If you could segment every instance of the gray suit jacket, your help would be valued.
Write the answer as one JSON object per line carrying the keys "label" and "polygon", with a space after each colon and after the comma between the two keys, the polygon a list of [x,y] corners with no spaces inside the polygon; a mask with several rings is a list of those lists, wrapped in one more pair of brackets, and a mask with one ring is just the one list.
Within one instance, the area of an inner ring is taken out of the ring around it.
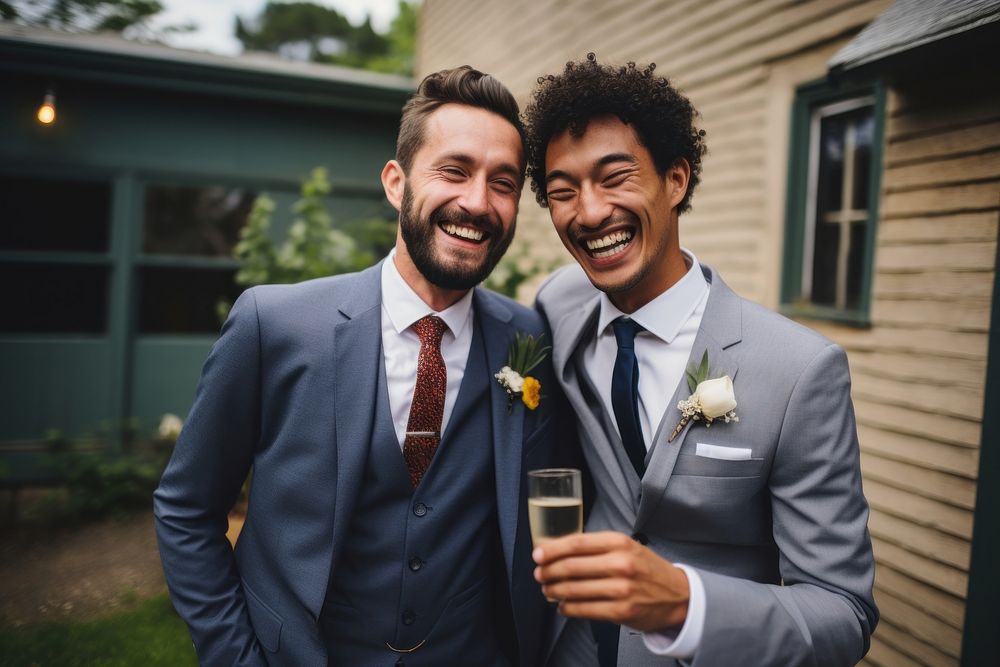
{"label": "gray suit jacket", "polygon": [[[153,500],[163,567],[174,605],[188,625],[202,665],[322,665],[328,661],[318,624],[331,572],[346,539],[370,447],[381,353],[380,264],[361,272],[287,285],[260,286],[246,291],[236,303],[206,363],[193,406]],[[535,663],[547,609],[532,574],[524,483],[527,469],[548,466],[559,396],[547,360],[533,372],[553,395],[532,412],[517,400],[509,413],[507,396],[501,385],[492,381],[489,402],[481,408],[490,411],[499,532],[516,645],[512,658],[522,664]],[[494,372],[506,364],[508,350],[517,332],[543,334],[545,325],[534,311],[478,287],[472,303],[483,333],[488,367]],[[247,518],[234,554],[226,538],[226,518],[252,465],[253,479]]]}
{"label": "gray suit jacket", "polygon": [[[537,304],[553,331],[555,373],[578,417],[581,444],[597,493],[586,524],[587,531],[614,530],[629,533],[667,559],[697,568],[705,587],[706,619],[700,647],[692,661],[694,667],[737,665],[850,665],[863,658],[878,617],[872,594],[874,565],[867,527],[868,507],[862,492],[858,446],[846,356],[840,348],[818,334],[734,294],[712,269],[703,268],[711,290],[690,359],[699,361],[706,350],[713,373],[733,378],[739,422],[711,424],[691,421],[673,442],[666,442],[681,416],[676,404],[690,394],[684,380],[669,401],[647,457],[647,470],[641,481],[627,459],[613,423],[583,369],[583,351],[596,329],[599,293],[576,265],[558,271],[541,289]],[[641,635],[623,629],[619,646],[619,665],[670,665],[673,659],[655,656],[645,649]],[[752,449],[750,460],[725,460],[696,455],[698,443]]]}

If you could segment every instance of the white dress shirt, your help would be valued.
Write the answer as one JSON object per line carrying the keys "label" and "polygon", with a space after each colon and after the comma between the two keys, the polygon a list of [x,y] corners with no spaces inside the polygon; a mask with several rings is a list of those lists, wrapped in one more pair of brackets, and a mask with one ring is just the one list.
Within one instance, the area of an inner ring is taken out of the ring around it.
{"label": "white dress shirt", "polygon": [[[634,348],[639,368],[638,409],[644,442],[648,450],[664,416],[674,414],[668,405],[684,375],[707,302],[709,288],[696,257],[689,250],[681,249],[689,268],[686,274],[666,291],[628,316],[644,328],[636,336]],[[611,323],[625,314],[614,305],[606,294],[602,293],[597,332],[585,351],[586,367],[608,414],[614,417],[611,395],[612,376],[618,347]],[[644,641],[648,649],[657,654],[680,658],[690,658],[699,646],[704,625],[705,611],[704,587],[696,571],[682,564],[676,564],[688,577],[690,589],[689,607],[686,621],[676,635],[664,633],[643,633]],[[663,428],[671,428],[674,424],[665,424]],[[616,431],[617,422],[612,419]]]}
{"label": "white dress shirt", "polygon": [[381,274],[382,309],[381,314],[381,334],[390,409],[397,438],[402,449],[415,385],[420,339],[410,326],[427,315],[437,315],[448,325],[441,341],[441,352],[446,368],[447,386],[441,431],[443,435],[456,402],[471,346],[473,330],[472,289],[468,291],[459,301],[443,311],[437,312],[424,302],[404,280],[395,265],[395,249],[383,262]]}

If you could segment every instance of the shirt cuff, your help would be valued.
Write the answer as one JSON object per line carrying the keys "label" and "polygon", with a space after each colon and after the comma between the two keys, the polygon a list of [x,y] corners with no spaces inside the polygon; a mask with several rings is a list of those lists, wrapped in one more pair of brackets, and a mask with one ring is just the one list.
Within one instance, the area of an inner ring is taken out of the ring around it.
{"label": "shirt cuff", "polygon": [[705,593],[702,581],[696,570],[682,564],[674,564],[687,575],[690,590],[687,616],[679,632],[664,631],[643,633],[643,640],[646,647],[652,653],[680,659],[691,658],[699,648],[705,624]]}

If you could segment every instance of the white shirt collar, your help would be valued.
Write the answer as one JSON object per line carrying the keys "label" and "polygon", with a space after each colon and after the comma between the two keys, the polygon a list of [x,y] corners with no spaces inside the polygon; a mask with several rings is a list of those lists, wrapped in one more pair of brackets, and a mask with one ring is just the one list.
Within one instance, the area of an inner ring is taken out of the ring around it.
{"label": "white shirt collar", "polygon": [[469,324],[474,290],[470,289],[461,299],[443,311],[436,312],[418,296],[402,277],[395,264],[395,249],[393,249],[383,263],[381,275],[382,304],[397,334],[400,334],[417,321],[430,314],[435,314],[443,320],[452,334],[457,338]]}
{"label": "white shirt collar", "polygon": [[[628,316],[639,324],[647,331],[669,344],[674,340],[684,323],[688,320],[707,292],[709,288],[697,259],[691,251],[682,248],[681,252],[690,263],[690,267],[684,276],[667,290]],[[598,325],[598,335],[604,334],[612,321],[626,314],[617,308],[603,291],[600,296],[600,313]]]}

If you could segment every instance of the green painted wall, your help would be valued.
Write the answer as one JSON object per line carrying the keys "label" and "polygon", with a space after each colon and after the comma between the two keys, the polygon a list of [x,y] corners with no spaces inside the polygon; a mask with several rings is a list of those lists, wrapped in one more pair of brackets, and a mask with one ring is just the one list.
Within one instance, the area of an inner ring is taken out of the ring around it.
{"label": "green painted wall", "polygon": [[[231,93],[215,95],[204,85],[165,89],[133,77],[131,84],[103,80],[92,74],[81,78],[70,64],[41,75],[29,63],[5,62],[0,70],[0,174],[107,178],[114,184],[110,224],[111,249],[102,259],[110,265],[108,334],[93,337],[0,335],[0,457],[5,442],[40,439],[50,427],[78,437],[94,433],[102,421],[140,416],[147,428],[154,428],[163,412],[187,414],[201,367],[214,335],[140,336],[136,329],[138,270],[148,261],[141,255],[143,198],[147,184],[230,185],[267,193],[277,200],[274,233],[282,236],[291,217],[287,205],[296,199],[300,183],[316,165],[327,167],[334,190],[329,204],[337,222],[390,214],[378,178],[384,163],[393,156],[398,117],[406,92],[392,91],[399,104],[394,112],[385,110],[386,91],[380,91],[382,110],[346,109],[319,102],[242,97]],[[43,128],[33,115],[47,87],[56,90],[58,115],[55,125]],[[0,252],[0,262],[11,264],[61,259],[53,255]],[[232,267],[231,259],[204,258],[206,266]],[[31,224],[5,219],[0,205],[0,224]]]}

